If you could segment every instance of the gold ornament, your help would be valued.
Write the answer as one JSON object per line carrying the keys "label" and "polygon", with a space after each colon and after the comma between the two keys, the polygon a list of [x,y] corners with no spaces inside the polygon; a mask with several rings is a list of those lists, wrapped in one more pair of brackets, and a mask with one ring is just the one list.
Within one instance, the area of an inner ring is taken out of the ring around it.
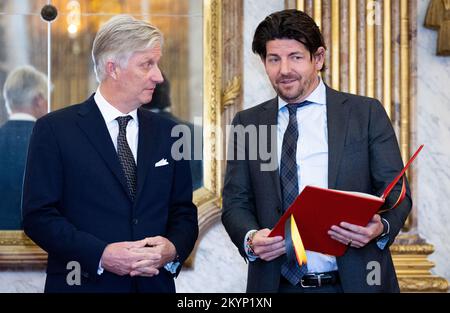
{"label": "gold ornament", "polygon": [[450,0],[432,0],[429,5],[425,21],[425,27],[438,30],[438,40],[437,55],[444,56],[450,56]]}

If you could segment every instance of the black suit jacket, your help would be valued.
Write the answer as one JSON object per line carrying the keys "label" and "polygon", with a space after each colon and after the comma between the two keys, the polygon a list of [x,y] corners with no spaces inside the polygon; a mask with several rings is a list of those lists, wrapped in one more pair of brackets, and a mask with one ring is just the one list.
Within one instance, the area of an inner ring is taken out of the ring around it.
{"label": "black suit jacket", "polygon": [[[139,131],[137,173],[137,190],[136,201],[132,202],[127,192],[126,182],[117,154],[103,118],[92,96],[84,103],[51,113],[37,121],[30,142],[24,185],[23,208],[25,233],[48,253],[47,277],[45,291],[53,292],[175,292],[173,274],[161,268],[159,275],[151,278],[120,276],[105,271],[101,276],[96,275],[100,259],[106,244],[123,241],[135,241],[151,236],[165,236],[175,245],[181,262],[187,258],[194,246],[198,234],[197,211],[192,201],[192,183],[188,161],[174,161],[171,155],[171,147],[176,138],[171,138],[171,130],[175,123],[144,110],[138,109]],[[77,261],[81,265],[82,273],[81,286],[67,286],[66,277],[69,272],[66,268],[69,261]],[[155,167],[155,163],[164,158],[169,162],[167,166]]]}
{"label": "black suit jacket", "polygon": [[[380,195],[386,187],[401,170],[403,166],[396,137],[390,121],[383,107],[377,100],[339,92],[326,87],[328,135],[328,180],[329,188]],[[228,160],[223,191],[223,208],[222,221],[228,233],[242,255],[246,257],[243,245],[245,234],[252,229],[272,228],[281,216],[281,192],[278,168],[273,171],[265,172],[260,170],[262,162],[258,155],[258,160]],[[397,292],[399,288],[390,253],[389,247],[404,224],[412,204],[409,189],[406,198],[399,207],[382,215],[390,224],[389,244],[381,251],[374,240],[361,249],[349,248],[344,256],[336,258],[344,292]],[[285,255],[267,263],[259,259],[249,264],[247,292],[277,292],[279,285],[281,264],[285,261]],[[234,125],[277,125],[278,103],[276,98],[249,109],[238,113],[233,121]],[[372,261],[379,262],[381,270],[381,285],[372,286],[367,283],[368,265]],[[387,200],[387,204],[391,204],[398,196],[401,186],[399,182]],[[242,148],[236,144],[230,149],[241,150],[248,154],[248,142]],[[269,149],[276,152],[276,137],[273,143],[269,137],[268,141]]]}
{"label": "black suit jacket", "polygon": [[0,128],[0,200],[0,229],[7,230],[17,230],[22,229],[22,222],[21,205],[23,178],[25,167],[26,157],[28,145],[34,122],[30,121],[13,120],[6,123]]}
{"label": "black suit jacket", "polygon": [[184,125],[188,127],[190,131],[191,137],[190,143],[191,147],[190,152],[190,164],[191,172],[192,176],[193,190],[203,187],[203,163],[201,159],[199,160],[195,159],[195,151],[194,153],[195,145],[195,134],[199,133],[200,134],[202,133],[202,129],[194,124],[180,119],[175,116],[170,112],[165,111],[161,111],[156,113],[167,118],[173,121],[179,125]]}

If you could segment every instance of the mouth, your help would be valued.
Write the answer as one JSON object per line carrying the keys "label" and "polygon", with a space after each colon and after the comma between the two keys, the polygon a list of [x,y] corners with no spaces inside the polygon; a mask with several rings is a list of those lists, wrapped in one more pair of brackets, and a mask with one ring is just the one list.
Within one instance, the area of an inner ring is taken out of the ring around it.
{"label": "mouth", "polygon": [[288,85],[293,83],[297,81],[299,79],[295,78],[282,78],[278,80],[277,83],[281,85]]}

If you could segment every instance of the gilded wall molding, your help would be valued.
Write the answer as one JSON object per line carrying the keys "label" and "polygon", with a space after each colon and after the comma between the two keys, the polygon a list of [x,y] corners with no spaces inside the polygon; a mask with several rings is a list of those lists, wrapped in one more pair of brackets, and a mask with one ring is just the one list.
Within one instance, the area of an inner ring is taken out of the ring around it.
{"label": "gilded wall molding", "polygon": [[2,235],[0,239],[0,269],[22,268],[33,269],[41,269],[45,267],[47,259],[47,253],[35,244],[30,238],[25,235],[23,231],[2,231]]}
{"label": "gilded wall molding", "polygon": [[221,108],[222,112],[228,107],[234,104],[237,98],[240,96],[241,92],[242,81],[241,76],[236,76],[227,83],[223,93],[222,96],[221,105],[222,103]]}
{"label": "gilded wall molding", "polygon": [[435,264],[428,260],[428,256],[432,254],[435,250],[433,245],[427,243],[417,235],[413,234],[402,234],[397,237],[396,243],[390,247],[397,276],[398,276],[400,288],[402,292],[447,292],[449,287],[448,282],[443,278],[431,274],[431,271]]}
{"label": "gilded wall molding", "polygon": [[434,251],[434,246],[429,244],[416,244],[414,245],[392,245],[390,250],[393,253],[401,255],[402,254],[407,254],[405,255],[411,254],[428,255],[432,254],[435,250]]}
{"label": "gilded wall molding", "polygon": [[399,278],[399,282],[400,288],[403,292],[448,292],[448,283],[445,279],[438,277],[414,277],[412,278]]}
{"label": "gilded wall molding", "polygon": [[225,126],[230,123],[235,113],[241,106],[240,96],[242,92],[242,51],[235,48],[240,45],[242,40],[242,17],[243,3],[239,1],[218,1],[204,0],[204,7],[204,48],[204,97],[205,101],[204,122],[205,126],[204,131],[204,155],[204,163],[205,177],[205,188],[198,190],[194,193],[194,201],[199,209],[199,226],[200,232],[196,247],[188,260],[188,265],[194,265],[197,248],[209,227],[220,220],[222,203],[221,195],[224,169],[226,165],[223,151],[225,150]]}
{"label": "gilded wall molding", "polygon": [[442,56],[450,56],[450,0],[430,0],[424,24],[425,27],[439,31],[438,32],[437,55]]}
{"label": "gilded wall molding", "polygon": [[205,176],[205,187],[213,193],[217,194],[217,171],[218,173],[217,162],[218,142],[221,138],[218,138],[217,126],[220,125],[220,112],[221,88],[221,69],[222,65],[221,48],[221,1],[217,0],[205,0],[204,3],[204,99],[205,103],[204,110],[204,127],[207,131],[204,137],[204,149],[209,149],[204,158]]}

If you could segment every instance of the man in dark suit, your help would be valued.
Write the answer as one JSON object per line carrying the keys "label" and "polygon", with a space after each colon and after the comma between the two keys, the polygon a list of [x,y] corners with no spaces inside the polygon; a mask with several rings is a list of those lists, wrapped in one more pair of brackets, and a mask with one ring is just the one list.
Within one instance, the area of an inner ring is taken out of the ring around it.
{"label": "man in dark suit", "polygon": [[158,65],[162,47],[162,35],[158,29],[146,22],[137,20],[127,15],[119,15],[111,19],[101,27],[94,40],[92,54],[99,86],[95,94],[83,103],[54,112],[37,121],[31,138],[24,184],[23,208],[25,233],[49,253],[45,292],[175,292],[174,278],[193,248],[198,234],[197,211],[192,201],[192,183],[188,160],[175,161],[171,153],[171,146],[176,139],[171,137],[171,130],[175,123],[138,107],[151,100],[155,86],[163,81]]}
{"label": "man in dark suit", "polygon": [[[243,257],[249,260],[247,292],[398,292],[399,288],[390,253],[389,247],[402,227],[411,209],[411,197],[408,189],[406,199],[396,208],[381,214],[375,214],[368,224],[364,227],[343,222],[330,228],[328,236],[350,247],[342,257],[336,257],[306,250],[307,267],[292,266],[287,261],[286,252],[291,252],[282,237],[268,237],[270,230],[303,188],[307,185],[381,195],[384,189],[402,169],[402,162],[395,134],[389,119],[382,106],[377,100],[335,91],[324,84],[318,74],[324,67],[325,44],[319,29],[312,18],[298,10],[284,10],[270,15],[257,27],[253,41],[253,51],[259,54],[278,97],[237,114],[233,122],[236,130],[232,135],[235,143],[229,149],[237,158],[228,159],[223,192],[223,210],[222,221],[228,233]],[[259,153],[251,157],[255,142],[268,143],[268,152],[273,152],[270,160],[276,164],[269,169],[270,162]],[[386,201],[389,207],[398,198],[401,188],[399,183]],[[240,140],[238,138],[251,137],[253,125],[257,138]],[[273,140],[270,131],[262,132],[265,126],[273,126]]]}
{"label": "man in dark suit", "polygon": [[35,121],[47,112],[47,76],[30,66],[23,66],[16,69],[9,74],[5,82],[3,89],[3,93],[9,117],[7,122],[0,129],[0,218],[0,229],[7,230],[17,230],[22,229],[22,222],[21,205],[23,178],[29,140]]}

